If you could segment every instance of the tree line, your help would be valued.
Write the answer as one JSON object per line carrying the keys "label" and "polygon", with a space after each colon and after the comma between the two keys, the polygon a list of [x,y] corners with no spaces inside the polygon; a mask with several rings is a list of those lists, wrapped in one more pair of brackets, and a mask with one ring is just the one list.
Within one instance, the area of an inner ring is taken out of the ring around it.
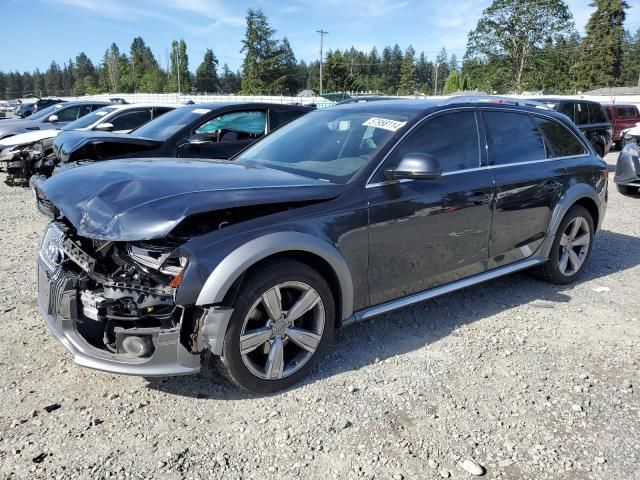
{"label": "tree line", "polygon": [[[591,5],[594,9],[582,37],[576,32],[571,13],[564,0],[495,0],[483,12],[474,30],[469,33],[466,51],[462,59],[443,48],[432,58],[408,45],[404,50],[397,45],[363,51],[352,48],[327,50],[323,66],[324,92],[344,92],[363,91],[405,95],[420,94],[447,94],[462,90],[477,90],[493,93],[536,91],[571,93],[603,87],[640,85],[640,28],[633,34],[624,28],[628,3],[623,0],[594,0]],[[308,62],[297,59],[286,36],[279,40],[261,9],[248,9],[246,19],[246,29],[241,50],[245,58],[239,71],[232,71],[226,63],[221,66],[213,51],[209,48],[193,73],[190,68],[186,43],[183,39],[172,41],[165,67],[157,59],[142,37],[134,38],[128,52],[124,52],[113,42],[96,65],[83,51],[61,65],[54,60],[45,72],[0,72],[0,97],[7,99],[34,93],[38,95],[80,95],[101,93],[166,92],[201,93],[294,95],[304,89],[319,91],[320,60]]]}

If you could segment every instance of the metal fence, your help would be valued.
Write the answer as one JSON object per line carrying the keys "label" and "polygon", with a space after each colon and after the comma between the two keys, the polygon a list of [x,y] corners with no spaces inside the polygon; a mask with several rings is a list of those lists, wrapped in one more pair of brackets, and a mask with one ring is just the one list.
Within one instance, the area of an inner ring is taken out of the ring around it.
{"label": "metal fence", "polygon": [[259,102],[285,104],[316,104],[319,109],[336,104],[322,97],[315,96],[311,97],[269,96],[216,95],[197,95],[170,93],[112,93],[110,94],[87,95],[79,97],[59,97],[68,100],[107,100],[113,98],[121,98],[131,103],[179,104],[190,101],[197,103],[248,102]]}

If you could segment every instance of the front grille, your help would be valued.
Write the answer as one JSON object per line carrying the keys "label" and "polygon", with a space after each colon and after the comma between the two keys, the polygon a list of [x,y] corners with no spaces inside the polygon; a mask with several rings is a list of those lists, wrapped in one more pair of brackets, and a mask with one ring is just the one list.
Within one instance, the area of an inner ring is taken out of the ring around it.
{"label": "front grille", "polygon": [[39,258],[46,269],[47,273],[51,274],[57,269],[64,259],[64,252],[62,248],[64,237],[64,232],[58,224],[52,222],[47,229],[41,242],[39,254]]}

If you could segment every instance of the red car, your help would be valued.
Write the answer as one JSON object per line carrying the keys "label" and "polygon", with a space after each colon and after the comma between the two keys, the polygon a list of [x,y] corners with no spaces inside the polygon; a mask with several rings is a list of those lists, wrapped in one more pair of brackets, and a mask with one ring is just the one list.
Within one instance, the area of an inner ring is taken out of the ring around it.
{"label": "red car", "polygon": [[627,105],[603,105],[611,122],[613,130],[613,139],[616,149],[620,149],[621,132],[626,129],[633,127],[638,123],[640,123],[640,113],[637,106],[629,104]]}

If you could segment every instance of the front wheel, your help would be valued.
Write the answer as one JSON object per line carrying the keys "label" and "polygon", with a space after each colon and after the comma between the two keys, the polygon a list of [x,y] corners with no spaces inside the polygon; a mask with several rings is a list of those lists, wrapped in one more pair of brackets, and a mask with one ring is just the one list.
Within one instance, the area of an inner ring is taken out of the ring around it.
{"label": "front wheel", "polygon": [[335,324],[335,303],[330,289],[323,277],[307,265],[293,260],[277,260],[249,273],[238,293],[224,342],[221,364],[224,374],[240,387],[255,392],[266,393],[286,388],[309,374],[332,338]]}
{"label": "front wheel", "polygon": [[543,280],[557,284],[568,284],[574,281],[584,269],[591,255],[594,232],[594,225],[592,216],[583,206],[575,205],[568,212],[563,219],[557,231],[548,260],[535,271]]}

